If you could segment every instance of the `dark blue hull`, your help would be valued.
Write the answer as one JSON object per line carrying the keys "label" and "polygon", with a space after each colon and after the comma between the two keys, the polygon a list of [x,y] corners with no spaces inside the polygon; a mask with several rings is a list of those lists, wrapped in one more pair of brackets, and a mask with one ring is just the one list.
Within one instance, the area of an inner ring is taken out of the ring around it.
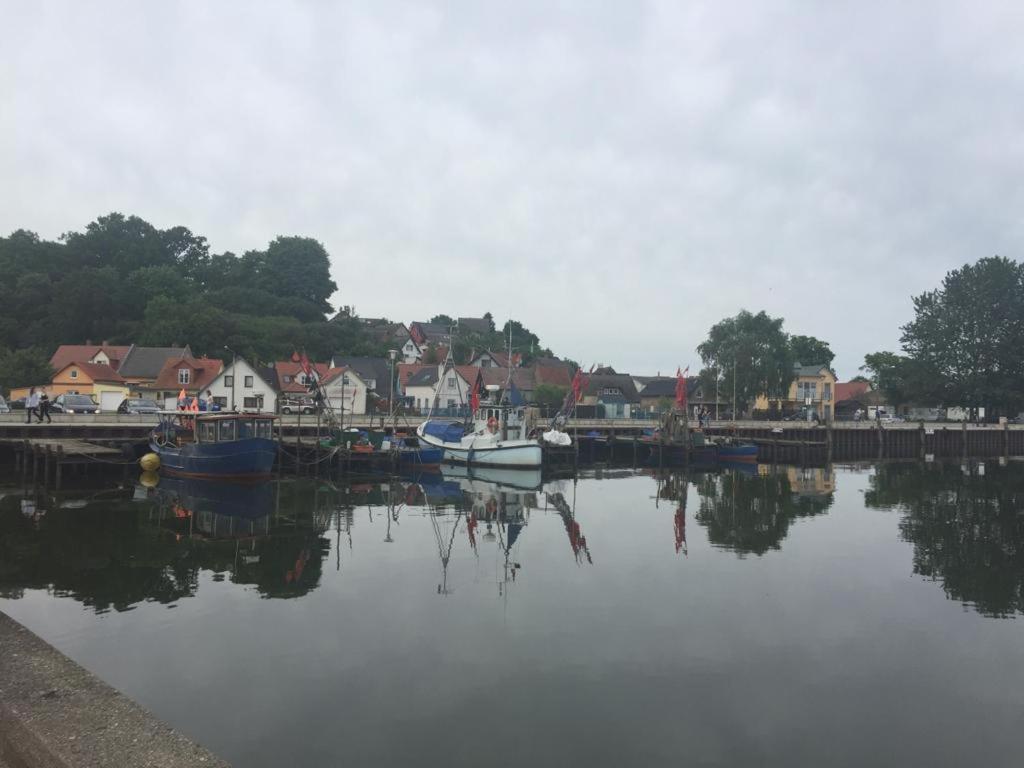
{"label": "dark blue hull", "polygon": [[183,476],[215,478],[247,478],[271,475],[278,451],[277,442],[266,438],[246,438],[229,442],[189,444],[179,447],[162,447],[151,441],[151,448],[160,458],[162,471]]}
{"label": "dark blue hull", "polygon": [[398,451],[398,456],[400,464],[404,466],[440,466],[444,457],[445,449],[423,447]]}

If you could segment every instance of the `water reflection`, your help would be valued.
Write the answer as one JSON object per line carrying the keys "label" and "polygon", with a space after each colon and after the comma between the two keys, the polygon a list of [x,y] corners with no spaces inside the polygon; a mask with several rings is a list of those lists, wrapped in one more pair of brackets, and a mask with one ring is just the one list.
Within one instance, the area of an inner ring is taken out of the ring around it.
{"label": "water reflection", "polygon": [[940,583],[948,597],[972,606],[988,616],[1007,616],[1024,611],[1024,469],[1019,463],[984,462],[963,465],[947,464],[885,464],[876,468],[864,497],[867,507],[899,510],[903,515],[899,528],[902,537],[914,546],[913,572]]}
{"label": "water reflection", "polygon": [[694,518],[706,528],[709,541],[716,546],[733,551],[742,556],[748,554],[762,555],[771,550],[779,549],[794,519],[822,514],[832,506],[836,482],[831,468],[772,467],[768,465],[760,465],[749,470],[697,475],[694,482],[700,499]]}

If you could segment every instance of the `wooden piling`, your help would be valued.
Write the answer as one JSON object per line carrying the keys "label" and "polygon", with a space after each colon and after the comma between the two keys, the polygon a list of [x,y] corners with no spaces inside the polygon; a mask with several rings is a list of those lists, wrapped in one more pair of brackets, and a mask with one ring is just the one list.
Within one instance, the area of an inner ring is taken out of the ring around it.
{"label": "wooden piling", "polygon": [[56,453],[55,472],[55,489],[59,491],[62,483],[62,468],[64,455],[63,446],[58,445]]}

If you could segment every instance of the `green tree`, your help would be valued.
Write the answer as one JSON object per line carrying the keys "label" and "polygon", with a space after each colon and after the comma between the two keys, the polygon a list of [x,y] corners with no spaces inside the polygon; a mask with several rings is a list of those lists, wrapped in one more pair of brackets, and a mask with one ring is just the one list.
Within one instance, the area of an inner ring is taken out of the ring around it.
{"label": "green tree", "polygon": [[439,314],[433,316],[429,322],[433,324],[440,324],[449,327],[455,325],[455,320],[447,314]]}
{"label": "green tree", "polygon": [[538,406],[549,408],[556,408],[560,407],[564,400],[568,391],[566,387],[548,384],[541,384],[535,389],[534,396],[535,401]]}
{"label": "green tree", "polygon": [[37,385],[49,382],[54,372],[49,363],[49,356],[46,351],[38,348],[28,348],[16,350],[0,350],[0,390],[7,394],[12,388]]}
{"label": "green tree", "polygon": [[795,361],[807,365],[820,364],[830,367],[835,356],[826,342],[811,336],[794,335],[789,338],[791,355]]}
{"label": "green tree", "polygon": [[928,387],[917,395],[938,396],[943,404],[985,409],[1014,415],[1024,404],[1024,390],[1019,386],[1024,373],[1024,266],[1008,258],[990,257],[947,273],[941,287],[913,298],[915,319],[902,328],[901,342],[904,352],[922,370],[927,371],[939,391],[934,394]]}
{"label": "green tree", "polygon": [[276,296],[298,299],[307,302],[323,315],[333,311],[328,299],[337,291],[337,286],[331,278],[329,256],[324,246],[313,238],[292,236],[275,238],[261,256],[254,254],[249,258],[254,262],[258,277],[258,286]]}
{"label": "green tree", "polygon": [[763,310],[755,315],[743,309],[737,316],[720,321],[709,330],[708,339],[697,347],[705,367],[721,373],[721,391],[724,397],[731,399],[734,383],[738,408],[744,409],[759,395],[775,398],[785,396],[794,377],[793,367],[794,361],[787,336],[783,330],[783,318],[770,318]]}

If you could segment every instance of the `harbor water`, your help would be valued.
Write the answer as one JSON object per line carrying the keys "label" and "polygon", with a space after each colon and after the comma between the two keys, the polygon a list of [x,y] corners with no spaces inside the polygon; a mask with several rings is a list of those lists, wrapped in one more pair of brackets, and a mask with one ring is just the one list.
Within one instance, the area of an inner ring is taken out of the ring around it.
{"label": "harbor water", "polygon": [[247,486],[135,476],[53,494],[0,485],[0,609],[169,723],[238,766],[654,766],[1007,766],[1019,764],[1024,682],[1024,464],[1012,460],[887,463],[811,468],[760,465],[688,473],[605,468],[564,480],[511,471],[337,480],[288,479]]}

